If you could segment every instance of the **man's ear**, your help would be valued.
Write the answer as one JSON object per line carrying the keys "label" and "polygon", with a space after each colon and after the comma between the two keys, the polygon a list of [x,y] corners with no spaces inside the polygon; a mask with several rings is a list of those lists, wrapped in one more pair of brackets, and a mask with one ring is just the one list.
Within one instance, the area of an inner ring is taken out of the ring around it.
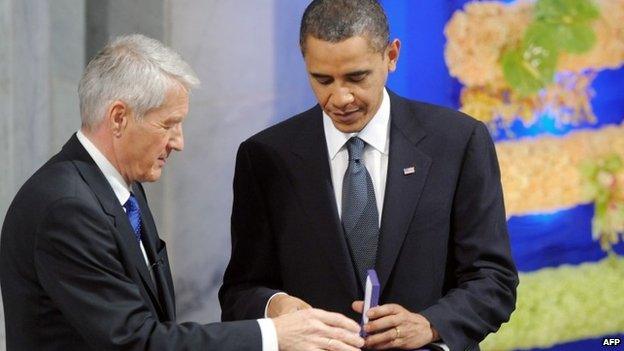
{"label": "man's ear", "polygon": [[388,68],[389,72],[393,72],[396,70],[397,64],[399,57],[401,44],[399,39],[394,39],[388,46],[386,50],[386,54],[389,60],[388,64]]}
{"label": "man's ear", "polygon": [[114,137],[120,137],[127,126],[130,118],[132,118],[130,109],[127,104],[120,100],[116,100],[110,104],[107,113],[106,118],[109,122],[110,128]]}

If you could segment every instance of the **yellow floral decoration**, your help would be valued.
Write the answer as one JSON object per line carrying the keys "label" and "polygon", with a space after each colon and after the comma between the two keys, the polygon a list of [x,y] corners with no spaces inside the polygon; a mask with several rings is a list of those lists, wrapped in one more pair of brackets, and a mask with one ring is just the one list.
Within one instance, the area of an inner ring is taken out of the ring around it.
{"label": "yellow floral decoration", "polygon": [[445,59],[451,76],[456,77],[464,86],[461,92],[461,110],[486,123],[494,130],[496,120],[504,121],[502,127],[507,127],[519,117],[525,125],[531,124],[544,113],[556,118],[559,123],[576,125],[582,122],[592,122],[596,120],[590,102],[593,93],[589,88],[599,70],[620,68],[624,61],[624,0],[599,0],[593,1],[600,10],[600,15],[592,24],[597,43],[588,52],[580,54],[562,53],[558,61],[555,82],[547,86],[540,95],[522,96],[514,92],[504,78],[500,60],[506,49],[516,46],[520,43],[527,28],[533,20],[535,1],[520,0],[509,4],[493,1],[471,2],[465,5],[463,11],[456,11],[445,27],[446,42]]}

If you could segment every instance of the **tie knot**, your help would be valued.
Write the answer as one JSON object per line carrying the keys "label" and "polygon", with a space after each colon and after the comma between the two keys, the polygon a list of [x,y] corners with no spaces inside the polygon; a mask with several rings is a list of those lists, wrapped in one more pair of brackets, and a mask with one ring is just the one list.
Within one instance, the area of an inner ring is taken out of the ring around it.
{"label": "tie knot", "polygon": [[358,137],[351,137],[347,142],[347,147],[349,155],[349,161],[357,161],[361,160],[363,153],[365,145],[364,141]]}
{"label": "tie knot", "polygon": [[132,214],[138,211],[139,211],[138,201],[137,200],[135,196],[131,193],[130,196],[124,205],[124,207],[126,210],[128,214]]}
{"label": "tie knot", "polygon": [[127,215],[133,230],[135,237],[137,241],[141,241],[141,215],[139,206],[136,197],[131,193],[129,198],[123,206],[126,211],[126,215]]}

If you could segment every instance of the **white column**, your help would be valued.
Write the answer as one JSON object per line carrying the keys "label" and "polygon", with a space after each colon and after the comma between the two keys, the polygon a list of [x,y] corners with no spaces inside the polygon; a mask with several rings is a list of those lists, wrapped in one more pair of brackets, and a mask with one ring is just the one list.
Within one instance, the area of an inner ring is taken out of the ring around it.
{"label": "white column", "polygon": [[[0,192],[0,216],[3,220],[10,202],[19,188],[31,174],[59,149],[65,141],[79,126],[78,101],[75,88],[84,64],[84,0],[56,0],[52,2],[45,0],[0,0],[0,78],[0,104],[2,111],[0,118]],[[5,333],[3,313],[0,313],[0,351],[5,349]]]}

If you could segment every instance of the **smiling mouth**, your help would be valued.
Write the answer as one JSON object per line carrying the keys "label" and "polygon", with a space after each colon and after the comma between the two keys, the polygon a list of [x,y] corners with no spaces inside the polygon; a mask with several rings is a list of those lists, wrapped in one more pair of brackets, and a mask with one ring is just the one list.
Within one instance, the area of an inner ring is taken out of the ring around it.
{"label": "smiling mouth", "polygon": [[360,111],[360,109],[356,109],[348,111],[342,111],[332,113],[337,117],[340,118],[347,118]]}

